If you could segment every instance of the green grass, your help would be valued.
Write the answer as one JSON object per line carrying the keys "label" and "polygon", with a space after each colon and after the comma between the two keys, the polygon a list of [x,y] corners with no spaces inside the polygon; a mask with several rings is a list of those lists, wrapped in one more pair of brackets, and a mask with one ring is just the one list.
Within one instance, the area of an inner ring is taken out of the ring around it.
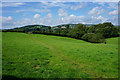
{"label": "green grass", "polygon": [[106,40],[108,44],[96,44],[90,43],[80,40],[70,38],[54,36],[43,35],[37,34],[33,34],[15,33],[5,32],[7,33],[2,33],[2,50],[3,66],[2,70],[3,75],[7,75],[14,76],[21,78],[97,78],[101,77],[106,78],[118,78],[118,38],[111,38]]}

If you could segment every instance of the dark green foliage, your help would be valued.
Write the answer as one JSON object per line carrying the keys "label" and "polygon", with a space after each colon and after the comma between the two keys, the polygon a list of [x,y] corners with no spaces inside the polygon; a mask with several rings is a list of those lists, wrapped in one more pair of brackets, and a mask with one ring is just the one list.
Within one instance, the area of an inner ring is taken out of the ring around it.
{"label": "dark green foliage", "polygon": [[105,42],[105,40],[101,34],[97,33],[98,34],[92,33],[87,34],[89,33],[87,33],[83,35],[82,38],[83,40],[88,41],[94,43],[92,42],[97,43]]}
{"label": "dark green foliage", "polygon": [[49,25],[48,28],[49,32],[51,29],[51,27]]}
{"label": "dark green foliage", "polygon": [[84,24],[77,24],[75,28],[73,28],[69,33],[72,35],[70,36],[76,38],[81,39],[81,38],[85,33],[85,26],[82,25]]}
{"label": "dark green foliage", "polygon": [[87,31],[87,33],[94,33],[95,31],[95,26],[90,26]]}
{"label": "dark green foliage", "polygon": [[11,32],[22,32],[26,33],[41,34],[52,35],[61,36],[70,37],[78,39],[82,39],[86,41],[94,43],[98,43],[105,42],[104,39],[105,38],[115,37],[119,36],[119,32],[118,28],[113,25],[113,24],[109,22],[104,22],[106,23],[100,24],[87,26],[80,23],[78,24],[73,24],[59,25],[54,27],[39,25],[29,25],[24,27],[11,29],[10,30],[6,30],[4,31]]}
{"label": "dark green foliage", "polygon": [[40,31],[40,28],[35,29],[38,31]]}
{"label": "dark green foliage", "polygon": [[71,26],[67,25],[66,28],[69,29],[70,27]]}
{"label": "dark green foliage", "polygon": [[110,23],[106,22],[106,23],[95,25],[94,29],[95,27],[95,33],[100,33],[101,34],[106,38],[112,37],[116,37],[119,36],[117,27],[113,26],[112,23]]}

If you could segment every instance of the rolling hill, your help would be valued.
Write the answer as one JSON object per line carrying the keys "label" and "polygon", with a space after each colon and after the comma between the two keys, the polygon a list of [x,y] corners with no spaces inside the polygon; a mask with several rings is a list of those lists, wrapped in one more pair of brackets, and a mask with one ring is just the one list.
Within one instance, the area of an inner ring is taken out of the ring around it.
{"label": "rolling hill", "polygon": [[10,32],[3,32],[2,35],[2,57],[3,65],[2,70],[3,78],[9,80],[7,79],[14,78],[19,79],[19,78],[23,79],[27,79],[34,78],[32,79],[45,78],[118,78],[118,38],[111,38],[106,40],[107,44],[102,43],[98,44],[89,43],[84,41],[71,38],[62,37],[46,35],[36,34],[15,33]]}
{"label": "rolling hill", "polygon": [[[26,26],[14,28],[9,30],[20,30],[23,31],[21,30],[30,31],[35,31],[37,28],[42,29],[48,30],[48,26],[42,25],[26,25]],[[69,25],[70,28],[72,28],[76,27],[76,24],[61,24],[62,25],[59,25],[51,27],[52,30],[60,28],[59,29],[61,29],[63,27],[67,27],[65,26]],[[85,24],[83,25],[90,26],[95,24]]]}

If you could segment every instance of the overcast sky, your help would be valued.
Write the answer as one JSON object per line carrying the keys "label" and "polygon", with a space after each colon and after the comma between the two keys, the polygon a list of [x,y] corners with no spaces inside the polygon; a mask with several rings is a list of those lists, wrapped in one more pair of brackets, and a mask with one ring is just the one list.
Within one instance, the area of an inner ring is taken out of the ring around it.
{"label": "overcast sky", "polygon": [[118,2],[3,2],[1,6],[0,7],[2,7],[2,16],[0,16],[1,19],[2,17],[2,28],[5,29],[17,27],[21,27],[21,26],[33,24],[48,25],[52,26],[61,24],[74,23],[92,24],[94,24],[106,22],[111,22],[116,25],[118,24]]}

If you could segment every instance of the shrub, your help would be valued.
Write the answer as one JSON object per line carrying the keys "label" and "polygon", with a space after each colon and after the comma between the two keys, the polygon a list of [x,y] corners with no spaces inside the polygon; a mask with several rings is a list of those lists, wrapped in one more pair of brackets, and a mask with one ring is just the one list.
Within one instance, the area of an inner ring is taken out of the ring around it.
{"label": "shrub", "polygon": [[105,40],[101,34],[89,33],[85,34],[82,36],[82,38],[83,40],[94,43],[100,43],[105,42]]}

